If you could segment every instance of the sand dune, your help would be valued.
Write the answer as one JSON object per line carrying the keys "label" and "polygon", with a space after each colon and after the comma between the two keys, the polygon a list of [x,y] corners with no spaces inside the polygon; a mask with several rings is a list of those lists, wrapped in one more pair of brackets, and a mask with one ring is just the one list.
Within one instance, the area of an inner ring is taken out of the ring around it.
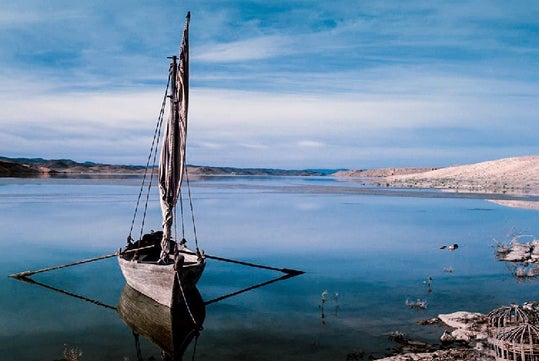
{"label": "sand dune", "polygon": [[434,188],[458,191],[489,193],[497,193],[521,195],[539,195],[539,155],[507,158],[468,165],[454,166],[425,172],[385,177],[385,182],[391,186],[421,188]]}

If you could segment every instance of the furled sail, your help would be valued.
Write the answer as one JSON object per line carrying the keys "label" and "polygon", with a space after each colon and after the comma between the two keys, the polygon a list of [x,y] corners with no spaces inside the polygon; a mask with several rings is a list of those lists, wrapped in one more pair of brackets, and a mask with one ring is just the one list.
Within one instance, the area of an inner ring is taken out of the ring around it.
{"label": "furled sail", "polygon": [[180,191],[186,166],[185,161],[189,88],[189,52],[188,33],[190,13],[187,13],[180,51],[179,60],[176,56],[172,57],[170,72],[171,80],[171,85],[169,96],[170,111],[165,128],[159,166],[159,186],[160,200],[163,218],[163,237],[161,243],[161,249],[160,262],[166,262],[170,247],[171,231],[174,219],[173,213]]}

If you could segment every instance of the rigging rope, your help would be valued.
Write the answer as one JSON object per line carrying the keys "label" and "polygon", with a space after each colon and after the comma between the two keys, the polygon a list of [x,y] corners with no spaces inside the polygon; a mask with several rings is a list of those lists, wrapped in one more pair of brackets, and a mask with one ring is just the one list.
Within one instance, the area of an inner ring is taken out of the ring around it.
{"label": "rigging rope", "polygon": [[192,321],[196,328],[200,327],[199,326],[190,308],[186,297],[184,292],[181,280],[179,275],[179,271],[176,271],[176,276],[180,289],[182,296],[183,299],[187,309]]}
{"label": "rigging rope", "polygon": [[197,333],[195,335],[195,341],[193,350],[192,361],[195,361],[196,350],[197,348],[198,339],[200,335],[200,334],[197,330]]}
{"label": "rigging rope", "polygon": [[[170,85],[173,80],[170,71],[166,88],[156,126],[142,181],[139,192],[128,236],[128,241],[132,240],[132,235],[145,185],[147,184],[146,196],[141,223],[139,239],[142,239],[144,232],[145,221],[147,213],[150,194],[155,173],[158,148],[164,116]],[[187,184],[188,191],[189,205],[191,213],[191,218],[193,225],[194,238],[197,252],[199,248],[194,214],[194,210],[191,195],[190,183],[187,170],[186,168],[184,172]],[[185,238],[185,226],[183,200],[182,192],[180,187],[179,191],[182,234],[182,238]],[[175,222],[175,238],[177,238],[177,222]],[[177,219],[176,214],[177,208],[174,207],[175,216],[174,219]],[[152,167],[149,166],[153,156]]]}
{"label": "rigging rope", "polygon": [[132,240],[132,233],[136,219],[137,213],[147,176],[151,159],[153,154],[153,161],[152,168],[149,181],[144,212],[142,219],[141,226],[140,238],[142,238],[149,196],[151,186],[156,162],[157,148],[159,141],[164,114],[166,106],[166,100],[168,95],[168,91],[170,84],[171,78],[169,74],[166,88],[154,133],[154,134],[143,177],[135,208],[131,226],[129,231],[128,240]]}
{"label": "rigging rope", "polygon": [[137,360],[139,361],[143,361],[141,349],[140,345],[139,334],[133,330],[132,333],[135,339],[135,344],[137,356]]}
{"label": "rigging rope", "polygon": [[183,196],[181,190],[181,186],[179,190],[180,208],[181,218],[181,222],[182,228],[181,226],[182,232],[182,238],[185,238],[185,230],[184,215],[183,200]]}
{"label": "rigging rope", "polygon": [[186,181],[187,183],[188,195],[190,208],[192,221],[193,227],[194,237],[197,253],[199,250],[198,241],[195,222],[194,212],[191,194],[190,183],[187,170],[186,172],[185,170]]}

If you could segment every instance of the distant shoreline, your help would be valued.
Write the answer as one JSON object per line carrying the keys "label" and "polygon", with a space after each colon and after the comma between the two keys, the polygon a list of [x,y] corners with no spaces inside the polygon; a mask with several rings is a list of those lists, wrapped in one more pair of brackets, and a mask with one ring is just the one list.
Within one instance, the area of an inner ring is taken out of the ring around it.
{"label": "distant shoreline", "polygon": [[[114,165],[89,162],[80,163],[67,159],[49,160],[41,158],[14,158],[0,157],[0,177],[43,177],[89,175],[113,175],[117,174],[130,175],[136,175],[143,174],[145,170],[145,166],[119,165]],[[275,176],[325,176],[332,173],[331,171],[313,170],[292,170],[265,168],[241,168],[188,165],[189,174],[196,175],[252,175]]]}
{"label": "distant shoreline", "polygon": [[[200,166],[188,165],[189,174],[196,176],[232,176],[236,175],[259,176],[324,176],[345,179],[357,179],[365,183],[382,187],[399,188],[432,189],[461,193],[471,193],[489,195],[509,195],[526,197],[539,196],[539,156],[528,156],[507,158],[467,165],[440,168],[424,167],[380,168],[379,169],[327,171],[317,170],[290,170],[263,168],[245,168]],[[48,160],[40,158],[12,158],[0,157],[0,177],[34,177],[121,176],[142,175],[145,167],[139,166],[101,164],[90,162],[79,163],[71,160]],[[513,202],[503,205],[520,207],[523,205]],[[525,208],[539,209],[533,202]]]}

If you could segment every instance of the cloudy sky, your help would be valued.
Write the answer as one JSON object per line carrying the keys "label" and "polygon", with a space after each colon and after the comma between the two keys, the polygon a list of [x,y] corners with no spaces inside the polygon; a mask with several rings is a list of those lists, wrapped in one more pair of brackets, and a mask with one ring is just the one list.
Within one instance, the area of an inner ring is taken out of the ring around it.
{"label": "cloudy sky", "polygon": [[520,155],[539,154],[539,1],[493,1],[271,0],[180,0],[131,1],[0,0],[0,155],[12,157],[70,158],[79,161],[137,164],[145,163],[166,82],[169,55],[176,54],[187,9],[191,11],[191,87],[188,159],[190,164],[247,167],[310,168],[369,168],[395,166],[440,166],[469,163]]}

